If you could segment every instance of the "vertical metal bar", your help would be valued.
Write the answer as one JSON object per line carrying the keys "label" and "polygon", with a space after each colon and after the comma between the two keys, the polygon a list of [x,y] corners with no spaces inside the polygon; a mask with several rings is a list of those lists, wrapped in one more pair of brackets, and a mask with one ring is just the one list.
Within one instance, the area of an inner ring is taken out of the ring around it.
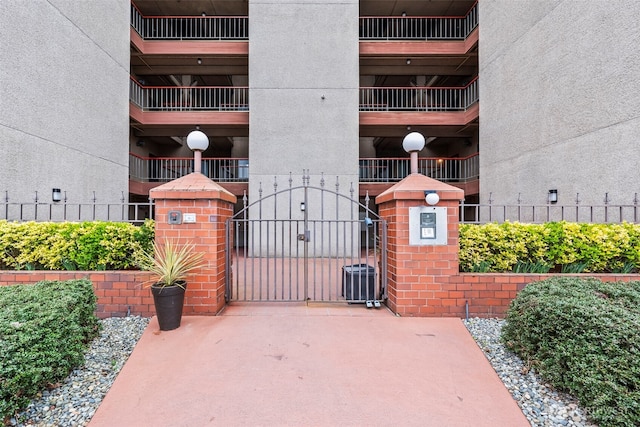
{"label": "vertical metal bar", "polygon": [[[304,295],[304,299],[307,304],[309,300],[308,283],[308,242],[306,236],[309,229],[308,224],[308,214],[309,210],[308,205],[308,191],[307,184],[303,184],[304,192],[304,202],[305,206],[304,215],[304,224],[303,231],[305,235],[304,243],[303,268]],[[303,172],[303,183],[304,181],[304,170]]]}

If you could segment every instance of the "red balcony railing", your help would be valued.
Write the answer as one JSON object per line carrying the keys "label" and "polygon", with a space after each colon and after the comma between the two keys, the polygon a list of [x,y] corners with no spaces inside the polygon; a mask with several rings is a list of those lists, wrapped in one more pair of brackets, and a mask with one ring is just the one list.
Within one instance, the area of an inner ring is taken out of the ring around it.
{"label": "red balcony railing", "polygon": [[[130,83],[130,101],[145,111],[249,111],[249,87],[227,86],[222,87],[204,86],[142,86],[131,78]],[[479,100],[478,89],[478,83],[477,78],[464,87],[421,87],[401,88],[395,87],[370,87],[360,88],[360,111],[464,111]]]}
{"label": "red balcony railing", "polygon": [[[465,182],[479,178],[479,156],[477,153],[471,156],[463,158],[419,158],[418,163],[418,172],[426,176],[445,182]],[[410,159],[406,158],[363,158],[359,160],[360,182],[397,182],[405,178],[410,172]]]}
{"label": "red balcony railing", "polygon": [[131,25],[138,34],[145,40],[248,40],[248,17],[244,16],[143,16],[133,4],[131,4]]}
{"label": "red balcony railing", "polygon": [[233,86],[216,87],[210,86],[142,86],[134,80],[130,78],[130,101],[145,111],[192,111],[196,110],[217,111],[248,111],[248,88]]}
{"label": "red balcony railing", "polygon": [[[129,158],[129,175],[132,180],[143,182],[166,182],[176,179],[193,172],[193,158],[173,158],[143,157],[130,153]],[[248,159],[244,158],[202,158],[202,173],[206,175],[213,180],[219,182],[248,182]]]}
{"label": "red balcony railing", "polygon": [[[193,158],[165,158],[143,157],[130,153],[129,175],[132,180],[143,182],[167,182],[193,172]],[[446,182],[466,182],[479,178],[478,153],[465,158],[419,158],[419,172],[427,176]],[[360,182],[375,183],[391,183],[400,181],[410,173],[410,158],[363,158],[359,160]],[[249,158],[202,158],[202,173],[217,182],[248,182],[249,174]]]}
{"label": "red balcony railing", "polygon": [[479,100],[478,89],[478,81],[477,77],[464,87],[377,87],[368,87],[360,88],[360,111],[464,111]]}
{"label": "red balcony railing", "polygon": [[[476,3],[465,16],[370,16],[360,17],[360,25],[359,36],[360,40],[465,40],[478,25],[478,13]],[[148,40],[248,40],[248,16],[143,16],[135,6],[131,3],[131,25],[142,38]]]}
{"label": "red balcony railing", "polygon": [[478,24],[477,2],[465,16],[452,17],[444,16],[395,16],[391,17],[375,16],[360,17],[360,40],[465,40]]}

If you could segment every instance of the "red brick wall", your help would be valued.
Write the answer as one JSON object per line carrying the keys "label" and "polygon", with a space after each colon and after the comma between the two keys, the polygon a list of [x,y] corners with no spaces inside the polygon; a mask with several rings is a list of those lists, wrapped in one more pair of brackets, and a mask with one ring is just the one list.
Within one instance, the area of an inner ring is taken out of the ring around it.
{"label": "red brick wall", "polygon": [[[156,199],[156,240],[165,238],[174,239],[181,243],[189,241],[195,245],[195,250],[204,253],[204,259],[209,267],[202,268],[188,279],[183,312],[185,315],[194,314],[216,314],[225,306],[225,249],[226,237],[225,225],[226,219],[233,215],[233,205],[223,200],[199,199],[194,200],[184,199]],[[168,212],[172,210],[178,210],[184,213],[195,213],[197,222],[192,224],[171,225],[167,223]]]}
{"label": "red brick wall", "polygon": [[[443,283],[440,293],[443,306],[447,308],[441,312],[442,316],[465,317],[465,305],[468,301],[469,317],[504,317],[510,303],[527,284],[558,275],[550,274],[485,273],[461,273],[457,275],[449,277],[449,283]],[[626,282],[640,280],[640,274],[563,274],[562,277],[580,277],[584,278],[591,277],[604,281],[619,281]]]}
{"label": "red brick wall", "polygon": [[97,308],[96,313],[99,318],[118,317],[124,316],[128,313],[148,317],[155,315],[155,310],[151,291],[143,286],[149,279],[149,273],[138,271],[103,271],[99,272],[85,271],[0,271],[0,286],[19,284],[32,284],[44,280],[67,280],[87,278],[92,281],[97,300]]}
{"label": "red brick wall", "polygon": [[[417,286],[428,290],[401,289],[398,294],[403,298],[409,300],[409,307],[418,307],[416,315],[411,309],[403,311],[405,316],[466,317],[465,305],[468,301],[469,317],[503,317],[510,302],[526,284],[552,277],[551,274],[474,273],[460,273],[449,276],[440,276],[448,282],[439,281],[433,283]],[[67,280],[85,278],[91,279],[98,300],[97,315],[101,318],[124,316],[128,313],[148,317],[156,315],[150,290],[141,285],[149,280],[148,272],[132,271],[76,272],[36,271],[0,271],[0,286],[19,284],[31,284],[43,280]],[[586,277],[594,277],[604,281],[625,281],[640,280],[640,274],[573,274],[563,276]],[[186,294],[187,300],[193,291],[189,285]],[[405,283],[402,288],[413,287],[411,283]],[[194,310],[186,314],[201,314]],[[424,309],[431,306],[431,310]]]}
{"label": "red brick wall", "polygon": [[[421,246],[409,246],[409,207],[416,206],[416,200],[396,200],[379,205],[379,215],[388,221],[387,244],[388,257],[387,274],[388,305],[392,311],[402,316],[442,316],[451,315],[451,305],[458,303],[451,297],[457,295],[454,289],[450,289],[442,281],[458,274],[459,269],[458,254],[458,200],[443,201],[438,205],[447,207],[449,239],[447,245]],[[450,296],[449,291],[453,292]]]}

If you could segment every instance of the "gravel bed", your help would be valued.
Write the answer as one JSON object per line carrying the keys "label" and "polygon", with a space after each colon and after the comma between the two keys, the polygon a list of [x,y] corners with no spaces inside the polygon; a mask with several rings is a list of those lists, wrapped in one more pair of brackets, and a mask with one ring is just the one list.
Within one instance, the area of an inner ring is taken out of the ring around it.
{"label": "gravel bed", "polygon": [[465,325],[512,396],[517,403],[533,427],[559,426],[592,427],[597,426],[588,420],[585,411],[580,408],[576,399],[566,394],[556,391],[536,376],[534,370],[527,370],[524,364],[519,357],[505,348],[500,341],[500,335],[504,320],[472,318],[464,321]]}
{"label": "gravel bed", "polygon": [[[112,318],[101,320],[102,329],[100,335],[92,343],[85,356],[86,365],[74,371],[58,388],[43,391],[29,405],[26,410],[9,421],[11,426],[69,427],[86,426],[132,351],[147,325],[150,319],[133,316],[121,318]],[[527,371],[521,360],[500,343],[500,332],[504,321],[497,319],[485,319],[473,318],[463,322],[533,427],[544,426],[595,427],[596,425],[589,422],[584,412],[572,397],[554,390],[539,379],[532,370]]]}
{"label": "gravel bed", "polygon": [[9,426],[75,427],[87,425],[141,336],[150,319],[136,316],[118,318],[109,318],[100,321],[102,328],[99,336],[94,339],[85,355],[85,365],[75,370],[56,388],[41,392],[29,405],[26,410],[11,420]]}

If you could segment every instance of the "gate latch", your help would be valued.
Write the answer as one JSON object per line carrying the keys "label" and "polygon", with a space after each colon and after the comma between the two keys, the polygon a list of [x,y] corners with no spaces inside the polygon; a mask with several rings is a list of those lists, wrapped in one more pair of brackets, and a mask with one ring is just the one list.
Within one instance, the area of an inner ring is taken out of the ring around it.
{"label": "gate latch", "polygon": [[307,230],[302,234],[298,234],[296,238],[300,241],[304,241],[309,242],[310,240],[310,232],[311,231]]}

